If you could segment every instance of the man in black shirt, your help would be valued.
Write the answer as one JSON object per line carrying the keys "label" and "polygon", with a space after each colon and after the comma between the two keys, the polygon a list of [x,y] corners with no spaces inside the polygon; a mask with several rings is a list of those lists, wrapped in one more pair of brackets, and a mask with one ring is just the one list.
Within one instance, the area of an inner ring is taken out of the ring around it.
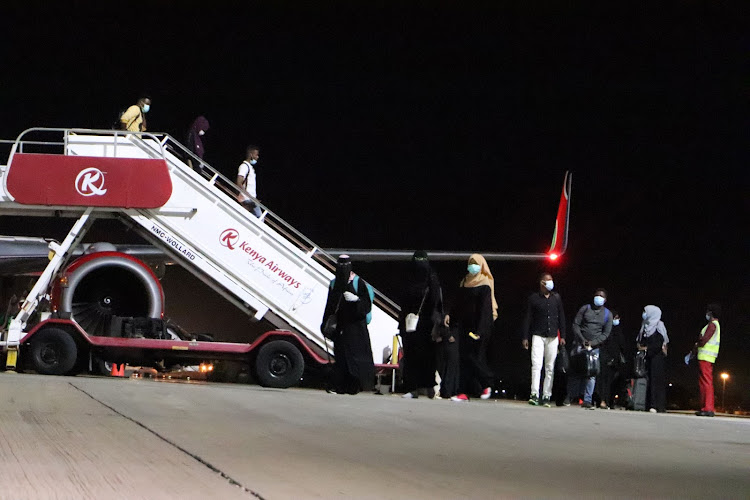
{"label": "man in black shirt", "polygon": [[529,337],[531,337],[531,392],[529,404],[539,405],[539,389],[542,364],[544,364],[545,372],[541,404],[546,407],[551,407],[550,401],[554,377],[554,367],[558,349],[558,345],[565,345],[565,318],[562,302],[559,294],[553,291],[554,285],[552,276],[548,273],[544,273],[540,276],[539,291],[529,295],[527,310],[522,330],[522,342],[524,349],[529,349]]}

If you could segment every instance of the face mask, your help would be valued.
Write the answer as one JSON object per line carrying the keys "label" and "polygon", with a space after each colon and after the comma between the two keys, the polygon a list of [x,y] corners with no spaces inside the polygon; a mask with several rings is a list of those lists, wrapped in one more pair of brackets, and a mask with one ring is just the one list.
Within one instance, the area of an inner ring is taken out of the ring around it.
{"label": "face mask", "polygon": [[618,326],[620,324],[620,320],[618,319],[613,319],[613,326]]}
{"label": "face mask", "polygon": [[469,264],[467,267],[468,272],[473,275],[475,275],[479,273],[481,269],[481,266],[477,264]]}
{"label": "face mask", "polygon": [[600,307],[604,305],[605,301],[605,299],[601,296],[597,295],[596,297],[595,295],[593,302],[595,306]]}
{"label": "face mask", "polygon": [[711,316],[709,314],[705,314],[707,315],[705,316],[707,321],[711,321]]}
{"label": "face mask", "polygon": [[545,288],[549,291],[553,290],[554,286],[554,282],[551,280],[547,280],[549,281],[545,281],[544,284]]}
{"label": "face mask", "polygon": [[649,317],[648,316],[646,312],[644,311],[642,314],[642,319],[645,320]]}
{"label": "face mask", "polygon": [[150,109],[150,105],[145,103],[142,109],[143,113],[148,113]]}
{"label": "face mask", "polygon": [[198,135],[202,136],[205,135],[205,131],[204,130],[200,130],[198,133]]}
{"label": "face mask", "polygon": [[257,161],[256,159],[252,159],[251,161],[250,159],[250,164],[253,165],[254,165],[258,162]]}

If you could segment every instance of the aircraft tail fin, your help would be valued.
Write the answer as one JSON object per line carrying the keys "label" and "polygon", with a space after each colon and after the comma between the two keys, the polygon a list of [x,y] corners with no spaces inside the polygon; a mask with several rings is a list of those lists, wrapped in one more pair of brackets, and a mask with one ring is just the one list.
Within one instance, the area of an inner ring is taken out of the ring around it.
{"label": "aircraft tail fin", "polygon": [[566,251],[568,242],[569,217],[570,213],[570,199],[572,183],[572,173],[566,172],[555,223],[555,227],[550,248],[548,254],[550,260],[556,260]]}

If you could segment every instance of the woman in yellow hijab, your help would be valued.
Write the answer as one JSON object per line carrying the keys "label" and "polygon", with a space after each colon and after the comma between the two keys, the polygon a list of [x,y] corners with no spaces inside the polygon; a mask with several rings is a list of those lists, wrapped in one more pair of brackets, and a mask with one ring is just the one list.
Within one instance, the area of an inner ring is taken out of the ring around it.
{"label": "woman in yellow hijab", "polygon": [[458,394],[451,397],[452,401],[469,401],[468,393],[479,393],[481,399],[488,399],[492,394],[491,384],[494,376],[486,364],[486,353],[494,322],[497,317],[497,304],[494,294],[494,279],[484,258],[479,254],[472,254],[468,261],[466,276],[461,281],[457,296],[450,315],[446,315],[445,324],[452,327],[457,333],[460,357],[460,373]]}

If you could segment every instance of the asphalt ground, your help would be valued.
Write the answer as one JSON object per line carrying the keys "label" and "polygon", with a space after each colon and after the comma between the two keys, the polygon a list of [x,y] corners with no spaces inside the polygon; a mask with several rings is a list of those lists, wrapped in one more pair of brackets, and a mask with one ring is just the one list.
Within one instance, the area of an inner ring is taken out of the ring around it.
{"label": "asphalt ground", "polygon": [[308,389],[272,390],[250,385],[165,382],[141,379],[48,376],[0,373],[0,392],[4,406],[0,413],[0,462],[5,478],[0,499],[45,498],[231,499],[378,498],[750,498],[750,419],[600,410],[590,411],[575,407],[546,408],[505,400],[473,401],[466,403],[371,394],[335,395]]}

